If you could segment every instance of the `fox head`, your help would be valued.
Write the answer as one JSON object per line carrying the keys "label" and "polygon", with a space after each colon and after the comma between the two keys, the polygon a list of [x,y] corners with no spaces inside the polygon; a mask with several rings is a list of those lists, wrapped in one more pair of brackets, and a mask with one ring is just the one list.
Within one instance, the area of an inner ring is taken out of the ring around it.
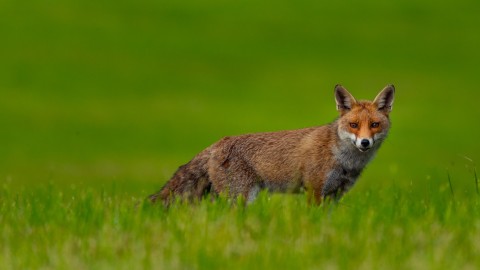
{"label": "fox head", "polygon": [[338,121],[338,133],[340,140],[352,143],[360,152],[365,152],[376,146],[380,145],[387,135],[388,131],[390,127],[389,114],[391,112],[394,99],[394,95],[395,89],[393,85],[387,85],[376,97],[373,101],[356,101],[354,97],[341,85],[335,86],[335,96],[337,109],[340,113],[340,117]]}

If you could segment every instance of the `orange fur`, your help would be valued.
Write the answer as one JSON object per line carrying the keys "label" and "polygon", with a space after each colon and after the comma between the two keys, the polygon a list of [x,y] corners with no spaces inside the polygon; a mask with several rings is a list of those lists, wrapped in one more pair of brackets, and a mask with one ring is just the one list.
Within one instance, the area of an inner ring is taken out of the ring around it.
{"label": "orange fur", "polygon": [[363,169],[384,140],[390,127],[389,116],[393,102],[394,88],[390,84],[372,101],[356,101],[346,89],[337,84],[335,91],[337,106],[341,116],[335,121],[327,125],[296,130],[250,134],[223,138],[200,153],[188,163],[180,167],[174,175],[159,192],[149,197],[152,202],[161,201],[167,205],[175,198],[190,200],[199,199],[208,192],[215,194],[226,193],[232,197],[241,196],[252,202],[260,190],[265,189],[274,192],[298,192],[306,189],[310,199],[319,204],[323,198],[328,196],[338,198],[353,185]]}

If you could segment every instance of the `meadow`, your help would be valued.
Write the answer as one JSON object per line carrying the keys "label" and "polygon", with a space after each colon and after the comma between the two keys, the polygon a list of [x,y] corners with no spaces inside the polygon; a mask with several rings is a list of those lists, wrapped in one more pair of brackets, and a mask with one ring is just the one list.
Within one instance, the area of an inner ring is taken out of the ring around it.
{"label": "meadow", "polygon": [[[353,269],[478,269],[480,265],[480,197],[476,162],[480,162],[478,86],[480,34],[477,1],[382,1],[374,0],[332,3],[304,1],[135,1],[31,1],[27,3],[9,0],[0,3],[0,232],[0,269]],[[158,190],[181,164],[221,137],[247,133],[293,129],[325,124],[337,118],[332,87],[340,82],[358,99],[372,99],[386,84],[393,83],[397,89],[390,136],[353,188],[338,204],[328,203],[317,207],[307,206],[305,195],[264,194],[248,207],[221,199],[189,205],[179,203],[167,210],[144,202],[146,196]]]}

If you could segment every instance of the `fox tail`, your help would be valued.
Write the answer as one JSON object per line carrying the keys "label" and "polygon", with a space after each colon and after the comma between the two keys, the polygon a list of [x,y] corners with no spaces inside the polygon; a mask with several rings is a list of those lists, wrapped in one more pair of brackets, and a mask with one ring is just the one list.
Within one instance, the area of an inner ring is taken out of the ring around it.
{"label": "fox tail", "polygon": [[209,151],[206,149],[193,158],[191,161],[184,165],[180,166],[169,181],[156,193],[149,196],[148,200],[153,203],[160,202],[167,206],[177,198],[189,201],[198,200],[211,191],[211,183],[208,176],[208,169]]}

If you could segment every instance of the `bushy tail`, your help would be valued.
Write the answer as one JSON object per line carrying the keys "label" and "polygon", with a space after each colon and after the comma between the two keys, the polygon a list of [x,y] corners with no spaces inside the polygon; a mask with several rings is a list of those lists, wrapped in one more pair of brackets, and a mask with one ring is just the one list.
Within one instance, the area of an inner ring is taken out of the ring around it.
{"label": "bushy tail", "polygon": [[163,202],[164,205],[168,205],[177,198],[190,201],[202,198],[205,194],[209,192],[211,188],[211,183],[208,176],[208,171],[207,164],[209,157],[209,151],[206,149],[191,160],[191,161],[184,165],[180,166],[171,179],[164,185],[160,191],[147,197],[152,203],[159,202]]}

